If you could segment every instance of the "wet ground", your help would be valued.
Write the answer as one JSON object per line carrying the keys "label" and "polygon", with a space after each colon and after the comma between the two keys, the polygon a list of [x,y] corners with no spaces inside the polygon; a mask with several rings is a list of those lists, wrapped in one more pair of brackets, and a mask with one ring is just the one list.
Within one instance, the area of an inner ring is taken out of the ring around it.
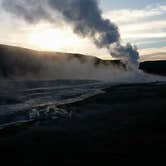
{"label": "wet ground", "polygon": [[70,117],[66,118],[67,117],[56,119],[48,119],[30,122],[25,125],[20,125],[2,130],[0,134],[0,151],[4,159],[9,157],[13,159],[13,161],[19,161],[25,165],[27,164],[40,163],[42,164],[51,162],[65,164],[78,165],[90,163],[95,164],[103,164],[122,161],[130,161],[134,160],[134,162],[140,161],[151,160],[165,157],[166,151],[166,83],[159,83],[136,84],[120,85],[105,89],[105,93],[96,95],[85,100],[76,102],[72,104],[67,104],[59,106],[59,108],[73,113]]}

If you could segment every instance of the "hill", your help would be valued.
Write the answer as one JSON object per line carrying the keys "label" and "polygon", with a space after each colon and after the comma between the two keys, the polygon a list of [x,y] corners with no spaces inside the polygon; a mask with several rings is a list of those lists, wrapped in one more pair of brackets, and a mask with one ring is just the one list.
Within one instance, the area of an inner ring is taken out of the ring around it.
{"label": "hill", "polygon": [[163,60],[159,61],[147,61],[140,63],[140,67],[139,68],[144,71],[148,73],[156,74],[161,75],[166,75],[166,59],[165,61]]}
{"label": "hill", "polygon": [[44,52],[36,51],[28,49],[16,47],[4,45],[0,45],[0,77],[8,78],[23,77],[35,77],[33,78],[40,77],[51,77],[58,78],[62,76],[66,77],[70,75],[74,76],[90,74],[90,72],[91,72],[97,69],[97,70],[105,68],[110,68],[111,65],[114,68],[121,69],[121,68],[125,69],[125,65],[119,60],[103,60],[96,57],[94,57],[78,54],[65,53],[57,52]]}

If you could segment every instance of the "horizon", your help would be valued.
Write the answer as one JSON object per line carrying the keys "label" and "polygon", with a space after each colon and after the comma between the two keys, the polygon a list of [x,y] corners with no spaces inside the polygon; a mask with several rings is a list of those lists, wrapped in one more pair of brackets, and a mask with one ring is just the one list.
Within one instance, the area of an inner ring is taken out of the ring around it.
{"label": "horizon", "polygon": [[[166,29],[164,28],[166,24],[165,16],[166,14],[166,3],[162,0],[157,1],[155,0],[142,0],[138,3],[131,3],[131,0],[127,0],[124,4],[121,0],[116,1],[112,0],[111,1],[103,0],[98,4],[102,11],[102,16],[110,20],[118,26],[120,31],[122,44],[129,42],[137,46],[140,53],[140,57],[141,61],[146,60],[166,60],[166,47],[165,43],[166,39]],[[86,55],[90,55],[98,57],[102,59],[112,59],[108,52],[105,48],[100,49],[96,47],[94,43],[89,39],[87,37],[83,38],[79,36],[72,31],[71,25],[68,24],[60,18],[58,19],[58,15],[54,17],[57,17],[57,21],[52,24],[43,20],[34,24],[30,24],[23,20],[6,11],[1,9],[1,18],[2,22],[0,23],[1,27],[0,34],[1,38],[0,43],[7,45],[11,45],[30,49],[40,51],[47,51],[73,53],[77,53]],[[1,5],[3,0],[0,0]]]}
{"label": "horizon", "polygon": [[[114,60],[112,61],[116,60],[114,61],[118,60],[122,60],[121,59],[110,57],[106,57],[106,59],[103,55],[103,57],[97,56],[91,54],[87,54],[76,52],[67,52],[52,50],[44,50],[32,48],[30,48],[12,44],[11,45],[0,43],[0,46],[9,47],[11,47],[21,49],[25,49],[29,51],[32,51],[42,53],[48,53],[52,54],[53,53],[68,54],[76,54],[84,56],[98,58],[104,61],[111,60],[109,61]],[[166,59],[156,59],[154,58],[150,59],[150,58],[148,59],[145,57],[145,60],[144,57],[141,56],[139,60],[139,63],[149,61],[165,61]],[[154,53],[149,54],[147,55],[150,56],[154,57],[156,54]],[[162,54],[162,52],[157,53],[160,54]],[[146,54],[144,55],[145,56],[146,56]]]}

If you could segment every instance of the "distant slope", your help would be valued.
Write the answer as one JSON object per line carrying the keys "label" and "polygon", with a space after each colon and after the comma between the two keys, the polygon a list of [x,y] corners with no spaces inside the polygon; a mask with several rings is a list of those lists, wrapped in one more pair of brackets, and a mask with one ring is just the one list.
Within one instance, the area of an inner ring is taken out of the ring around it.
{"label": "distant slope", "polygon": [[162,60],[160,61],[147,61],[140,63],[140,69],[148,73],[163,75],[166,75],[166,61]]}
{"label": "distant slope", "polygon": [[81,78],[86,76],[87,74],[90,78],[93,74],[94,70],[102,70],[103,68],[107,68],[107,70],[111,70],[110,67],[118,69],[122,69],[125,70],[125,65],[119,60],[109,61],[111,60],[102,60],[98,58],[79,54],[74,54],[54,52],[44,52],[36,51],[28,49],[16,47],[3,45],[0,45],[0,77],[7,78],[26,77],[41,78],[50,78],[48,79],[55,78],[65,78],[69,76],[79,78],[79,75]]}

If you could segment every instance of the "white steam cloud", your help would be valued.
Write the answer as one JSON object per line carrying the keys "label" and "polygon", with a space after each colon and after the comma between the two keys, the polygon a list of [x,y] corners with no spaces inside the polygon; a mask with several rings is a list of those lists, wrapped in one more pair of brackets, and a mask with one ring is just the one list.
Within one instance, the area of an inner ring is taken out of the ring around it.
{"label": "white steam cloud", "polygon": [[58,0],[37,0],[39,1],[33,0],[3,0],[2,4],[5,10],[24,19],[29,23],[33,24],[43,20],[47,21],[51,23],[57,23],[53,13],[59,12],[62,16],[65,21],[72,26],[73,32],[83,37],[88,37],[94,42],[97,47],[102,48],[106,48],[110,52],[111,56],[122,59],[130,67],[137,67],[138,60],[139,58],[139,54],[136,47],[134,47],[129,43],[125,46],[121,44],[120,40],[120,34],[117,26],[109,20],[102,17],[102,13],[99,7],[97,0],[64,0],[66,1]]}

